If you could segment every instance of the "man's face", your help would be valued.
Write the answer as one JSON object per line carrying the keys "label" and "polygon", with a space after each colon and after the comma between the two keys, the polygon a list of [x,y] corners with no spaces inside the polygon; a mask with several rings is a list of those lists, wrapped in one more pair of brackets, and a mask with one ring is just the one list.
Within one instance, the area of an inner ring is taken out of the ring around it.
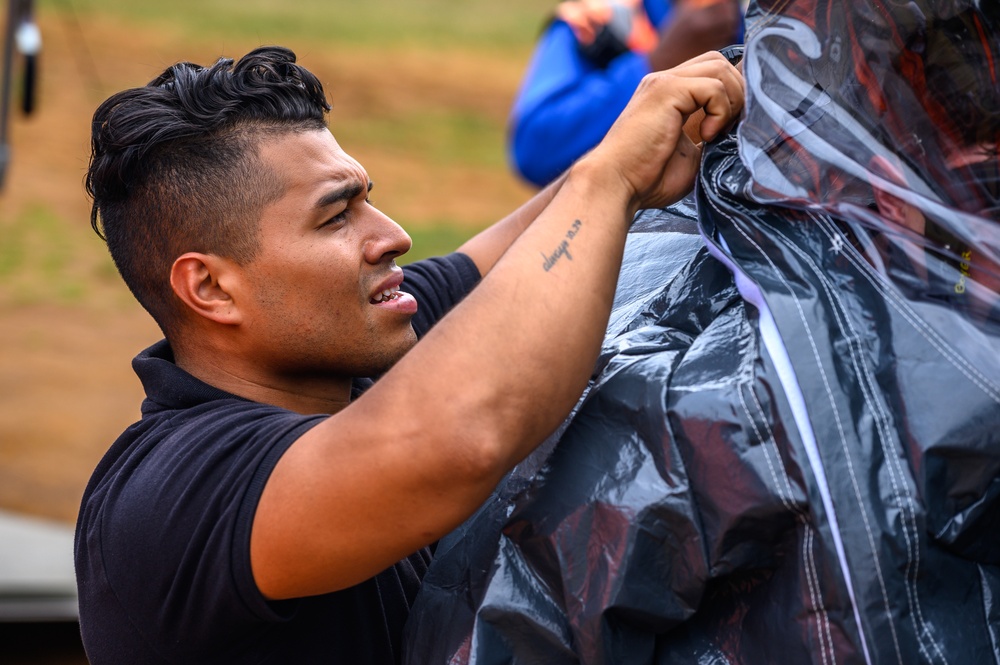
{"label": "man's face", "polygon": [[259,227],[260,249],[255,259],[242,270],[248,289],[241,305],[258,364],[276,378],[324,378],[370,376],[387,369],[416,342],[410,322],[417,302],[408,294],[397,292],[403,276],[393,259],[409,250],[412,242],[404,230],[368,202],[369,177],[361,165],[344,152],[326,129],[288,134],[265,142],[260,152],[264,166],[285,183],[283,197],[264,208]]}

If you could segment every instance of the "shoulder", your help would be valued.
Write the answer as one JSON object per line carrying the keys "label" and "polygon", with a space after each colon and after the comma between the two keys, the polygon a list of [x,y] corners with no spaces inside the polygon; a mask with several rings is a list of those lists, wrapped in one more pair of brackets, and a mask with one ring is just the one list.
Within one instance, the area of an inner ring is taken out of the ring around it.
{"label": "shoulder", "polygon": [[[201,603],[203,615],[233,613],[229,620],[260,618],[271,611],[257,592],[249,565],[249,538],[254,510],[269,473],[288,446],[324,417],[310,417],[233,397],[216,400],[185,409],[156,411],[147,414],[118,439],[99,466],[85,492],[78,521],[76,555],[82,614],[91,593],[114,597],[128,615],[151,625],[165,621],[159,604],[181,585],[188,601]],[[175,628],[183,633],[183,616]]]}
{"label": "shoulder", "polygon": [[480,278],[479,272],[471,258],[461,252],[455,252],[442,256],[438,256],[420,260],[402,267],[408,284],[418,282],[441,288],[469,289],[477,283]]}
{"label": "shoulder", "polygon": [[88,510],[100,506],[105,529],[120,523],[122,529],[164,528],[162,522],[149,523],[150,513],[167,512],[176,515],[176,508],[190,502],[207,502],[221,494],[232,493],[252,479],[270,457],[276,458],[305,431],[322,420],[322,416],[306,417],[275,407],[231,397],[212,401],[181,409],[164,409],[146,413],[142,419],[122,434],[99,465],[85,493],[82,517],[86,517]]}

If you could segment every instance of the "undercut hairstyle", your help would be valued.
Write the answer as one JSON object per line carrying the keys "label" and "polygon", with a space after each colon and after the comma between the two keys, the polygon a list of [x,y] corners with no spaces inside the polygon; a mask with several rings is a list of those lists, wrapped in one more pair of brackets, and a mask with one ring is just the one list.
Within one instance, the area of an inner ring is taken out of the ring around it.
{"label": "undercut hairstyle", "polygon": [[187,62],[173,65],[144,87],[125,90],[108,98],[95,112],[92,127],[92,151],[85,186],[93,201],[90,224],[105,241],[115,265],[135,297],[168,336],[178,316],[178,302],[169,283],[172,264],[178,256],[191,251],[222,256],[245,266],[258,252],[261,209],[281,196],[284,187],[281,175],[269,171],[260,161],[259,148],[263,140],[291,133],[324,129],[330,108],[319,80],[296,62],[295,54],[286,48],[271,46],[255,49],[236,62],[224,57],[208,68]]}

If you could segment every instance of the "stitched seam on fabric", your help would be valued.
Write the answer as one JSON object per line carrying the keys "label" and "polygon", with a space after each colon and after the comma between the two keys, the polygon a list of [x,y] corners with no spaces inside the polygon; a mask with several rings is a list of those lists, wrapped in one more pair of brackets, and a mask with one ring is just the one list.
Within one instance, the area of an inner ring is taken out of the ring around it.
{"label": "stitched seam on fabric", "polygon": [[[917,581],[920,566],[919,549],[919,532],[916,514],[916,506],[912,493],[906,491],[903,506],[907,506],[912,530],[912,543],[910,533],[904,528],[903,532],[907,543],[908,557],[906,573],[908,600],[912,592],[911,603],[916,613],[916,619],[920,624],[918,635],[926,634],[927,638],[934,650],[943,662],[948,662],[926,623],[920,602]],[[886,448],[891,440],[890,419],[882,401],[878,399],[877,383],[868,365],[857,360],[861,350],[852,350],[852,363],[859,375],[865,380],[862,386],[866,393],[865,402],[877,406],[876,423],[881,431],[880,444],[887,458],[893,489],[899,499],[903,499],[904,490],[897,487],[896,476],[898,472],[902,485],[906,475],[898,455],[889,456]],[[845,324],[857,338],[857,333],[848,317],[838,312],[838,318],[843,318]],[[814,265],[814,269],[826,288],[830,280]],[[835,290],[829,289],[831,296],[841,302],[843,301]],[[819,225],[820,231],[828,231],[823,225]],[[913,561],[912,571],[910,565]]]}
{"label": "stitched seam on fabric", "polygon": [[[741,405],[744,410],[757,438],[762,444],[765,460],[773,480],[778,488],[778,495],[783,505],[796,516],[796,520],[804,529],[801,551],[812,610],[820,616],[816,629],[824,665],[828,665],[827,652],[829,647],[831,661],[836,662],[832,647],[829,620],[817,578],[814,582],[815,562],[813,558],[815,554],[811,546],[811,526],[808,522],[806,512],[792,501],[794,494],[787,472],[782,464],[776,441],[766,418],[766,414],[752,387],[747,384],[746,389],[750,394],[766,432],[761,432],[745,400],[742,389],[738,390]],[[771,457],[775,454],[777,467],[781,469],[780,479]],[[810,542],[808,558],[806,554],[806,539]],[[829,644],[824,640],[824,630]],[[783,484],[785,493],[781,488]]]}
{"label": "stitched seam on fabric", "polygon": [[[860,345],[860,337],[850,320],[844,313],[846,309],[843,298],[831,285],[831,281],[811,257],[779,230],[775,230],[776,235],[812,270],[830,301],[836,305],[832,310],[839,328],[846,336],[852,366],[860,379],[859,384],[865,402],[872,411],[879,434],[878,441],[888,469],[893,494],[903,515],[902,530],[906,545],[907,559],[904,577],[908,601],[912,614],[912,620],[921,653],[930,661],[934,659],[924,645],[925,636],[939,657],[947,663],[946,659],[924,620],[916,584],[919,567],[919,532],[912,494],[902,488],[905,474],[895,450],[891,449],[889,443],[892,437],[889,425],[890,419],[881,400],[877,399],[877,384],[867,364],[858,359],[863,355]],[[809,214],[810,222],[820,222],[819,216]],[[821,232],[826,231],[821,225],[817,225]]]}
{"label": "stitched seam on fabric", "polygon": [[[787,494],[778,492],[784,506],[799,517],[803,516],[805,512],[790,500],[795,495],[780,458],[780,454],[771,429],[766,420],[766,414],[755,393],[750,386],[746,387],[751,396],[758,414],[759,414],[766,432],[761,432],[753,418],[744,398],[742,391],[739,392],[740,402],[750,421],[759,440],[764,444],[765,457],[773,479],[778,486],[783,485]],[[772,446],[777,465],[781,470],[781,478],[779,478],[770,456]]]}
{"label": "stitched seam on fabric", "polygon": [[[807,582],[810,588],[810,594],[814,594],[813,587],[819,599],[821,615],[822,631],[818,631],[820,638],[820,644],[823,661],[823,665],[827,665],[827,654],[825,650],[829,649],[830,663],[836,663],[836,655],[834,650],[828,614],[823,603],[821,587],[816,566],[814,542],[815,530],[802,517],[805,529],[802,554],[803,560],[805,566]],[[826,646],[824,646],[824,631],[825,633]],[[808,556],[805,554],[808,549]]]}
{"label": "stitched seam on fabric", "polygon": [[[829,380],[823,367],[815,341],[797,298],[791,298],[799,319],[805,328],[806,338],[817,366],[817,373],[826,392],[846,462],[855,497],[867,537],[887,617],[899,665],[903,665],[901,650],[894,624],[884,576],[876,548],[874,536],[869,519],[860,491],[859,482],[847,441],[839,411],[835,402]],[[794,291],[763,249],[736,225],[735,230],[742,235],[746,241],[760,253],[777,277],[785,286],[790,294]]]}
{"label": "stitched seam on fabric", "polygon": [[[1000,385],[994,383],[974,365],[963,356],[955,352],[937,332],[920,318],[905,299],[862,257],[849,244],[845,243],[845,255],[860,272],[868,277],[869,281],[894,309],[900,313],[903,318],[913,326],[914,330],[927,340],[937,351],[989,397],[1000,405]],[[829,219],[819,218],[822,225],[833,225]]]}
{"label": "stitched seam on fabric", "polygon": [[[879,584],[899,665],[903,665],[902,657],[896,632],[892,620],[892,615],[880,562],[876,554],[873,533],[861,498],[857,478],[850,455],[846,454],[846,458],[849,473],[868,539]],[[843,427],[833,397],[828,378],[823,370],[813,336],[806,325],[806,334],[814,359],[817,363],[820,377],[830,402],[832,410],[836,415],[834,419],[844,451],[848,453]],[[735,224],[734,229],[761,255],[784,285],[789,293],[793,293],[790,286],[764,251]],[[726,160],[731,164],[734,157],[728,157],[712,176],[716,182],[717,191],[723,191],[718,186],[719,173],[724,170]],[[798,313],[800,321],[805,322],[804,314],[798,301],[793,298],[792,300]],[[722,216],[726,216],[709,196],[709,204]],[[864,641],[864,633],[860,632],[859,636]]]}

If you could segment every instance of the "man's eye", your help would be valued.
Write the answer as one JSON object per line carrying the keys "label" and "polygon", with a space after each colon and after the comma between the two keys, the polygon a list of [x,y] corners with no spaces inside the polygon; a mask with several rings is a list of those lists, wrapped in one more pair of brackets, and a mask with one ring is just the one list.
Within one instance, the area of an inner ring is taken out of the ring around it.
{"label": "man's eye", "polygon": [[321,226],[327,226],[340,224],[346,221],[349,215],[349,207],[341,212],[325,221]]}

